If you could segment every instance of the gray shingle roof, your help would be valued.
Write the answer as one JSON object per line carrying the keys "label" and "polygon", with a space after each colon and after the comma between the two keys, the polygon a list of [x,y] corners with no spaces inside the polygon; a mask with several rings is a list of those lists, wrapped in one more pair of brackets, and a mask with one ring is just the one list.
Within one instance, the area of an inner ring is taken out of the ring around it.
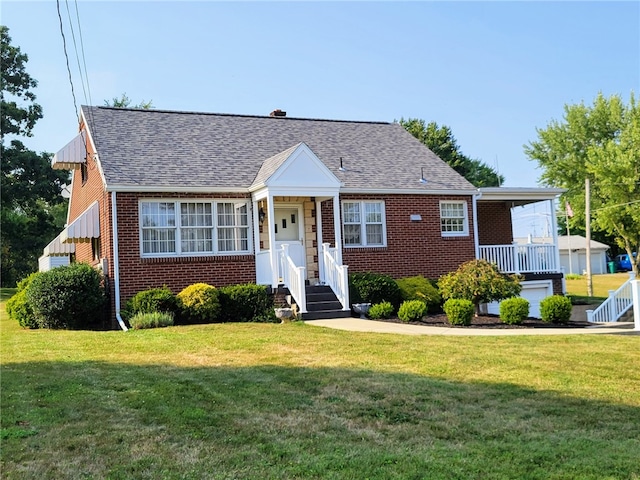
{"label": "gray shingle roof", "polygon": [[[265,175],[268,165],[260,172],[264,162],[297,145],[304,142],[344,185],[345,189],[382,190],[475,190],[473,186],[406,131],[399,124],[378,122],[361,122],[199,113],[83,106],[83,112],[98,153],[108,187],[177,188],[247,189],[258,175]],[[429,182],[426,187],[418,182],[422,166]],[[341,156],[346,172],[339,172]]]}

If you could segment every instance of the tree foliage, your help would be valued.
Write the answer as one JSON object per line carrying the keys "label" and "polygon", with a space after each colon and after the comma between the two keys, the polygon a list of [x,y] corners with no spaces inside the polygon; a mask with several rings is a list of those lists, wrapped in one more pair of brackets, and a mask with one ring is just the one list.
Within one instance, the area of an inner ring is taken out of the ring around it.
{"label": "tree foliage", "polygon": [[457,270],[441,277],[438,284],[442,297],[446,299],[463,299],[471,301],[476,306],[476,315],[479,314],[479,304],[502,300],[519,295],[521,288],[518,277],[501,273],[497,266],[484,260],[472,260],[462,264]]}
{"label": "tree foliage", "polygon": [[[9,29],[5,26],[0,26],[0,56],[2,71],[0,83],[1,91],[0,95],[2,115],[0,124],[3,138],[5,134],[12,134],[30,136],[35,123],[42,117],[42,107],[35,102],[36,95],[30,90],[37,86],[37,81],[26,72],[27,55],[21,52],[20,48],[11,45],[11,38],[9,34]],[[6,94],[10,94],[12,98],[6,98]]]}
{"label": "tree foliage", "polygon": [[66,200],[61,196],[61,192],[68,180],[68,171],[54,171],[50,165],[51,155],[46,153],[39,154],[26,148],[20,140],[14,138],[6,145],[7,136],[30,136],[36,121],[42,117],[42,107],[35,102],[36,97],[32,90],[38,84],[26,71],[27,55],[22,53],[19,48],[12,46],[7,27],[0,25],[2,60],[1,83],[2,109],[0,113],[1,129],[0,155],[2,159],[0,183],[2,205],[0,232],[2,281],[5,286],[15,285],[16,281],[37,270],[37,260],[45,246],[62,228],[66,219]]}
{"label": "tree foliage", "polygon": [[[545,185],[568,188],[565,199],[570,202],[575,215],[570,221],[570,226],[585,229],[585,178],[590,178],[591,194],[592,228],[614,238],[618,246],[630,254],[640,250],[640,154],[640,108],[632,93],[628,105],[617,95],[606,98],[600,93],[592,104],[565,105],[563,121],[552,120],[545,129],[537,129],[538,139],[525,146],[525,151],[530,159],[536,161],[543,171],[541,180]],[[640,257],[634,264],[635,273],[640,274]]]}
{"label": "tree foliage", "polygon": [[401,118],[399,122],[404,128],[439,157],[476,187],[491,187],[500,186],[504,181],[504,177],[498,173],[492,168],[479,160],[471,158],[463,154],[449,126],[440,126],[435,122],[426,123],[423,119],[411,118],[407,119]]}
{"label": "tree foliage", "polygon": [[125,94],[127,93],[122,93],[120,97],[115,97],[110,101],[105,99],[105,106],[113,107],[118,108],[129,108],[146,109],[150,109],[154,108],[152,100],[148,101],[142,100],[137,105],[131,105],[131,99]]}

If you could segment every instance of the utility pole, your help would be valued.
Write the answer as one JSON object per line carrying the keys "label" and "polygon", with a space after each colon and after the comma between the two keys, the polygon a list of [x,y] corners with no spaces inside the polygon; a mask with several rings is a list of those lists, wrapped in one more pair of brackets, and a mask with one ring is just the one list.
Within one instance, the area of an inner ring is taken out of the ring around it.
{"label": "utility pole", "polygon": [[590,196],[591,198],[590,189],[590,180],[587,176],[585,179],[585,207],[586,251],[587,288],[587,295],[591,297],[593,294],[592,275],[591,264],[591,239]]}

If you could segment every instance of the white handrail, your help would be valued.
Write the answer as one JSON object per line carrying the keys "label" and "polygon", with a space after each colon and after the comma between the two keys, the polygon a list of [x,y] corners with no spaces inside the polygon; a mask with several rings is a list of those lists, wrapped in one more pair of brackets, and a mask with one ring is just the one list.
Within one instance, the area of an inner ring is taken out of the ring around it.
{"label": "white handrail", "polygon": [[339,264],[338,259],[338,252],[337,248],[330,248],[330,243],[322,243],[322,253],[324,265],[322,272],[323,277],[321,281],[329,285],[342,305],[344,311],[350,310],[349,300],[348,279],[348,266]]}
{"label": "white handrail", "polygon": [[297,266],[289,254],[289,244],[283,244],[279,253],[281,269],[284,285],[288,287],[289,291],[299,308],[299,313],[307,313],[306,306],[305,267]]}
{"label": "white handrail", "polygon": [[525,244],[523,245],[484,245],[479,247],[480,258],[497,265],[500,270],[505,273],[542,273],[549,272],[556,273],[560,271],[558,265],[556,265],[556,245],[552,244]]}
{"label": "white handrail", "polygon": [[608,298],[594,310],[586,310],[587,318],[587,322],[599,323],[617,322],[633,305],[633,299],[632,282],[635,278],[635,273],[630,271],[629,276],[631,277],[616,290],[610,290]]}

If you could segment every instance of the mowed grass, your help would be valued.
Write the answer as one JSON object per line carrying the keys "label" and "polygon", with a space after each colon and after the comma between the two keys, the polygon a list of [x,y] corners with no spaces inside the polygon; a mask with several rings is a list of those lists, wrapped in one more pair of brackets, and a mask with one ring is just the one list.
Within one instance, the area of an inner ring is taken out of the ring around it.
{"label": "mowed grass", "polygon": [[[606,274],[592,275],[593,297],[597,297],[601,301],[608,297],[609,290],[615,290],[620,287],[623,283],[629,279],[629,272],[620,272],[613,274]],[[585,275],[580,278],[566,280],[567,294],[578,297],[587,297],[587,277]]]}
{"label": "mowed grass", "polygon": [[27,331],[8,320],[0,305],[2,440],[2,479],[280,479],[297,478],[376,479],[639,479],[640,471],[640,336],[605,335],[489,337],[402,336],[338,331],[297,323],[204,325],[124,332],[60,331]]}

